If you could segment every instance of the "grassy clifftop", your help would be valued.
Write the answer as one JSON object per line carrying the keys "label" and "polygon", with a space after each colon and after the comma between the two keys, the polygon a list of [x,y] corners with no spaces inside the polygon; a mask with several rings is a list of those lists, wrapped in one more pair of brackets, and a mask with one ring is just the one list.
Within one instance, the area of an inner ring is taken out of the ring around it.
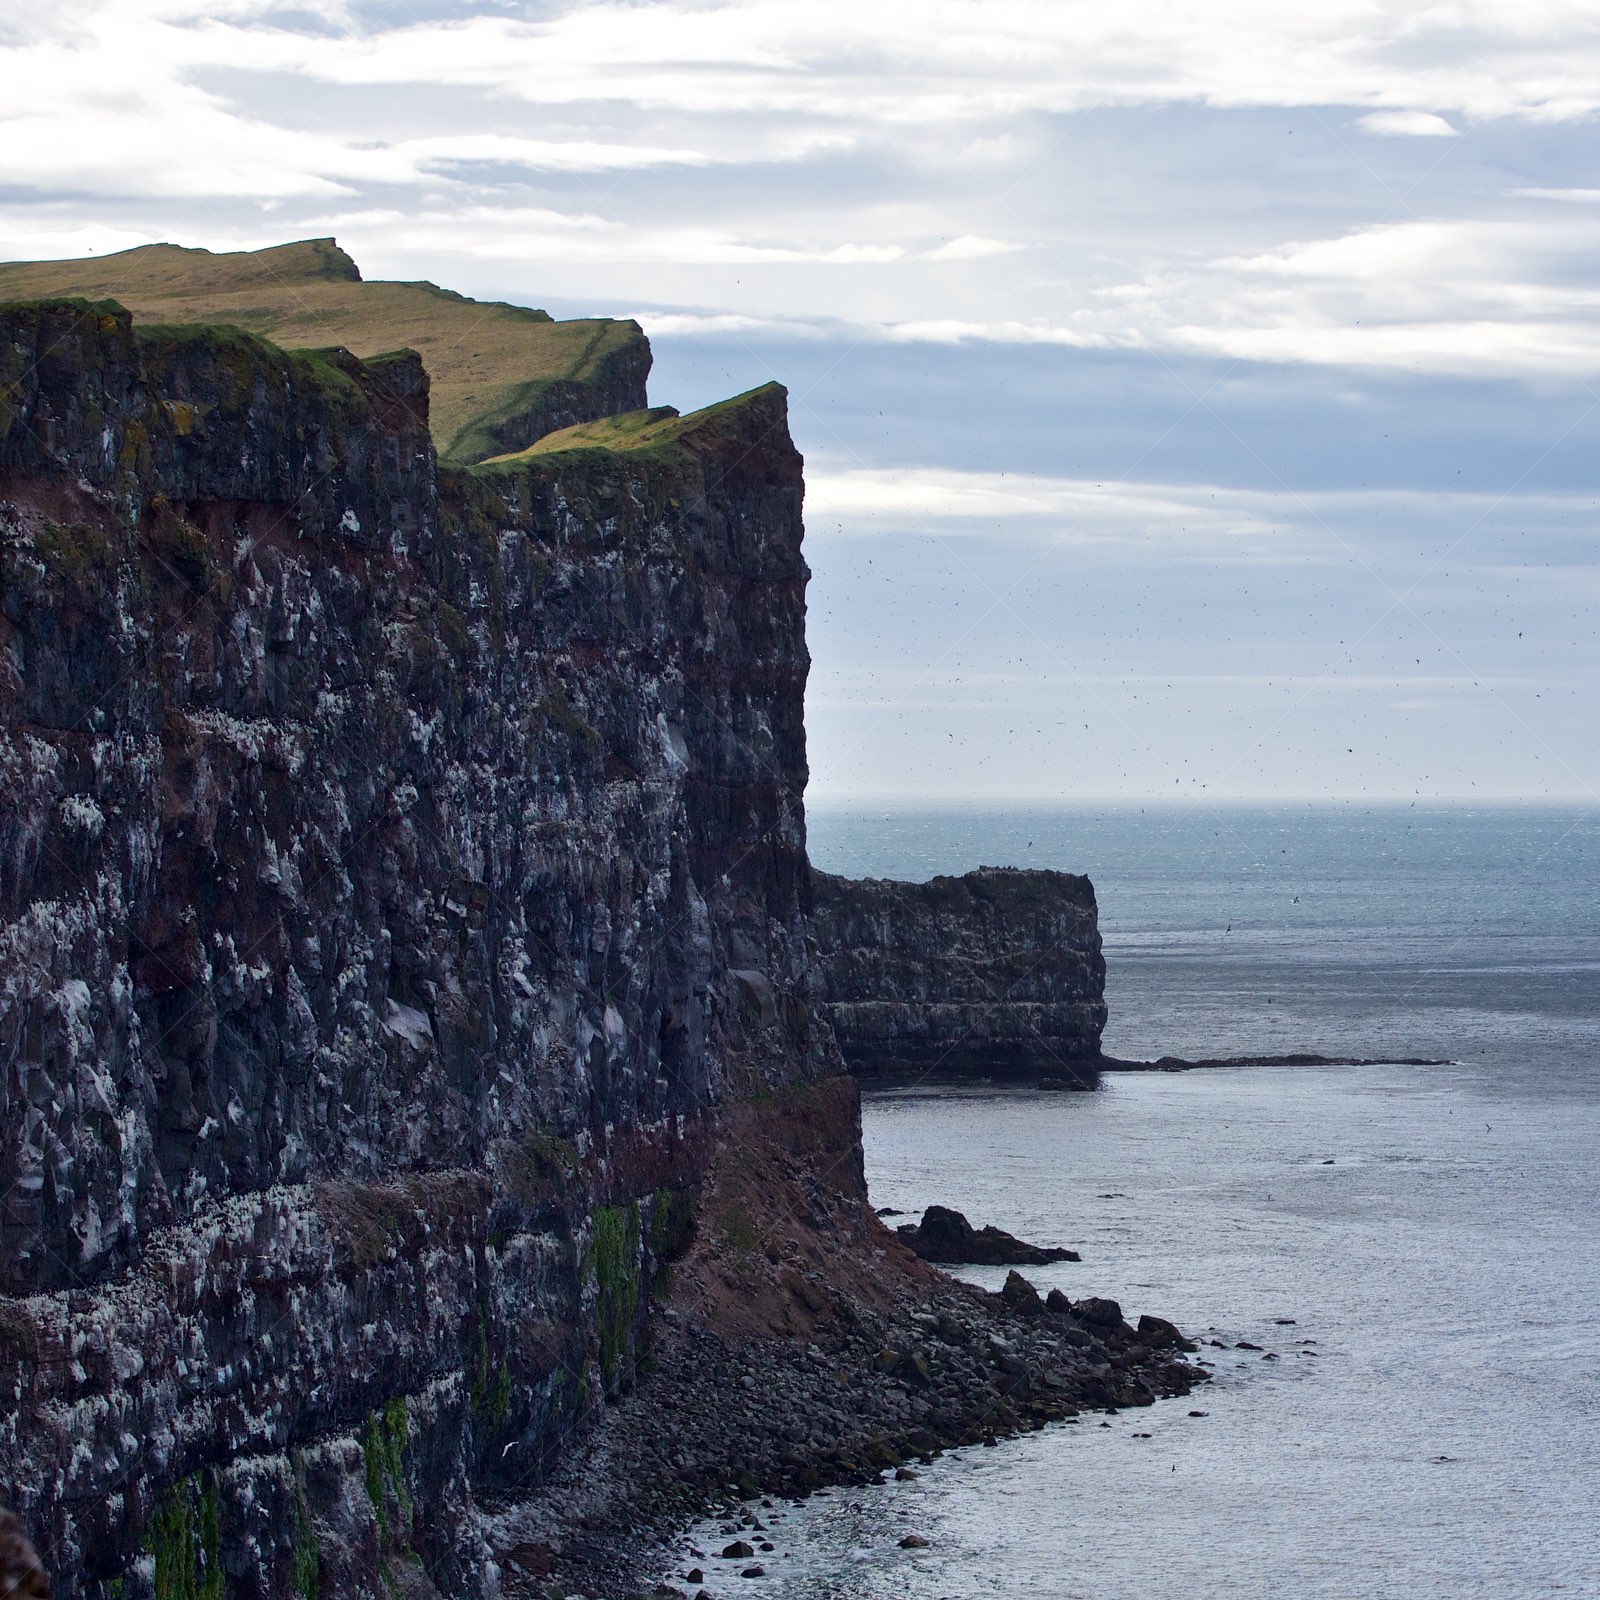
{"label": "grassy clifftop", "polygon": [[259,251],[220,254],[163,243],[88,259],[0,264],[0,302],[64,296],[118,300],[142,323],[228,323],[290,348],[342,345],[361,358],[404,347],[417,350],[430,374],[432,431],[441,459],[461,466],[521,448],[553,430],[643,406],[649,347],[636,322],[605,319],[552,320],[547,313],[502,303],[474,301],[428,282],[364,282],[354,261],[331,239],[318,238]]}
{"label": "grassy clifftop", "polygon": [[511,469],[557,456],[598,452],[669,456],[700,435],[733,436],[745,431],[756,437],[786,427],[787,391],[782,385],[772,382],[683,416],[670,406],[654,407],[606,417],[550,433],[523,450],[492,457],[480,464],[485,471]]}

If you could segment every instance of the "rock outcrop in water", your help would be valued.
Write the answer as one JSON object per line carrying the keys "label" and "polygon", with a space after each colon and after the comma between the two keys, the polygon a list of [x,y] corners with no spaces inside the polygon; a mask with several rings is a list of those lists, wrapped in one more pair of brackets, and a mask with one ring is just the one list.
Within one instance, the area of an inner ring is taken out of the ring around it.
{"label": "rock outcrop in water", "polygon": [[1086,877],[1050,871],[982,867],[961,877],[936,877],[925,883],[846,879],[816,872],[814,929],[822,998],[849,1068],[863,1075],[1015,1076],[1040,1075],[1081,1083],[1092,1082],[1106,1016],[1103,961],[1093,886]]}
{"label": "rock outcrop in water", "polygon": [[1079,1253],[1066,1248],[1036,1246],[992,1225],[976,1229],[962,1212],[936,1205],[927,1207],[919,1223],[898,1226],[896,1235],[922,1259],[940,1264],[1035,1265],[1081,1260]]}

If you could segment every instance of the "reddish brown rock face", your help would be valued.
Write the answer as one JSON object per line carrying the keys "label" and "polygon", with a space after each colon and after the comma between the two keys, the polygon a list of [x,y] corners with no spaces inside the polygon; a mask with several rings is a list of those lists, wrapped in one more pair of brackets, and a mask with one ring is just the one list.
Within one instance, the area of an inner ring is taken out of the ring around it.
{"label": "reddish brown rock face", "polygon": [[556,451],[467,474],[439,472],[427,431],[427,379],[415,357],[294,356],[232,331],[136,329],[114,307],[0,307],[0,1321],[0,1479],[67,1595],[149,1595],[156,1573],[228,1574],[229,1591],[262,1595],[370,1593],[415,1556],[442,1592],[477,1594],[485,1581],[478,1497],[531,1484],[605,1393],[628,1385],[659,1255],[720,1141],[725,1108],[839,1069],[830,1034],[807,1003],[802,472],[776,386],[687,420],[650,449]]}

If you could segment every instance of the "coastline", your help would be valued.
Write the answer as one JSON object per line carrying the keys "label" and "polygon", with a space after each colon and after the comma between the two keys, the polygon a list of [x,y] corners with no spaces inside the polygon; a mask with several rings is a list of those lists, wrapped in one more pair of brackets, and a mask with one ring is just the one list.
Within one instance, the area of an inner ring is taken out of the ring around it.
{"label": "coastline", "polygon": [[678,1535],[707,1514],[740,1515],[739,1504],[762,1497],[803,1498],[819,1488],[880,1482],[954,1447],[991,1444],[1088,1412],[1140,1407],[1188,1393],[1211,1375],[1183,1355],[1193,1348],[1173,1326],[1152,1317],[1128,1327],[1114,1301],[1086,1298],[1070,1305],[1058,1290],[1045,1300],[1017,1273],[996,1293],[977,1288],[923,1262],[855,1198],[830,1184],[828,1162],[795,1157],[756,1140],[719,1160],[708,1179],[695,1240],[658,1288],[659,1313],[635,1383],[537,1490],[491,1510],[486,1527],[507,1596],[541,1600],[696,1592],[683,1573],[664,1571]]}

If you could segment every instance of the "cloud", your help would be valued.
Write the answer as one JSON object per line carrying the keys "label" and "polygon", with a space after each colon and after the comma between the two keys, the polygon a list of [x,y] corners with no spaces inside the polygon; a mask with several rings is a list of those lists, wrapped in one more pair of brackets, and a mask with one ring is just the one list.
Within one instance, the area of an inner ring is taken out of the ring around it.
{"label": "cloud", "polygon": [[649,339],[698,338],[751,334],[758,331],[769,333],[782,329],[802,336],[807,326],[797,321],[790,324],[781,324],[775,320],[734,313],[712,313],[635,311],[628,314],[640,324]]}
{"label": "cloud", "polygon": [[859,468],[814,459],[808,468],[806,510],[811,536],[826,539],[909,534],[989,538],[997,528],[1023,540],[1147,548],[1156,540],[1169,555],[1184,547],[1208,560],[1230,557],[1304,562],[1313,548],[1348,548],[1403,539],[1422,549],[1460,548],[1463,564],[1482,565],[1474,540],[1488,540],[1493,562],[1503,561],[1500,544],[1509,520],[1526,536],[1536,530],[1539,558],[1558,571],[1586,563],[1600,528],[1600,499],[1589,493],[1490,493],[1348,488],[1293,492],[1278,486],[1251,488],[1222,484],[1083,479],[917,465]]}
{"label": "cloud", "polygon": [[947,344],[983,341],[996,343],[1063,345],[1078,348],[1107,348],[1119,342],[1129,345],[1139,343],[1133,335],[1120,341],[1112,333],[1072,329],[1049,323],[1014,319],[981,322],[947,318],[885,324],[875,331],[878,336],[893,342]]}
{"label": "cloud", "polygon": [[394,153],[417,174],[458,164],[491,163],[565,172],[601,172],[672,165],[699,166],[715,165],[720,158],[698,150],[577,140],[555,141],[487,133],[443,135],[402,141],[393,146]]}
{"label": "cloud", "polygon": [[[1421,9],[1398,0],[1355,8],[1349,0],[1309,0],[1293,9],[1226,0],[1202,9],[1138,0],[1117,7],[1050,0],[950,0],[933,20],[920,0],[883,0],[879,5],[743,0],[701,8],[670,3],[563,5],[533,21],[491,12],[388,26],[333,0],[311,5],[259,0],[72,0],[17,15],[0,41],[8,104],[0,113],[0,168],[8,182],[114,193],[289,196],[334,193],[352,183],[406,183],[443,160],[504,160],[572,172],[728,160],[807,160],[872,137],[914,152],[927,126],[987,121],[1005,149],[1004,123],[1034,114],[1159,106],[1365,108],[1359,123],[1370,132],[1432,136],[1453,131],[1445,115],[1573,122],[1600,112],[1600,29],[1582,7],[1535,0],[1515,10],[1484,3]],[[588,114],[747,118],[738,147],[532,137],[516,125],[524,106],[591,108]],[[455,91],[472,131],[387,141],[366,125],[374,89]],[[200,86],[219,70],[234,75],[231,96],[265,73],[322,87],[325,102],[298,124],[242,113],[227,95]],[[969,232],[949,241],[936,258],[969,259],[1011,248]]]}
{"label": "cloud", "polygon": [[1429,371],[1467,375],[1582,376],[1600,372],[1600,295],[1589,264],[1600,255],[1600,219],[1553,221],[1424,220],[1359,228],[1330,238],[1293,241],[1250,256],[1228,255],[1155,267],[1142,277],[1092,286],[1060,305],[1052,319],[944,317],[902,320],[862,326],[856,336],[893,343],[1051,345],[1088,350],[1174,350],[1265,362]]}
{"label": "cloud", "polygon": [[[851,519],[856,525],[919,528],[934,524],[1040,518],[1103,530],[1113,527],[1168,528],[1206,525],[1212,531],[1253,531],[1259,522],[1248,496],[1208,486],[1172,486],[1079,480],[1020,473],[991,473],[932,467],[830,470],[825,466],[808,474],[807,511],[814,519]],[[1268,497],[1255,497],[1257,507]]]}
{"label": "cloud", "polygon": [[1547,188],[1532,187],[1516,189],[1513,193],[1521,197],[1542,199],[1571,204],[1600,204],[1600,188],[1567,187],[1561,188]]}
{"label": "cloud", "polygon": [[1381,111],[1367,114],[1357,119],[1357,125],[1370,133],[1387,136],[1422,137],[1457,137],[1459,131],[1442,117],[1424,111]]}
{"label": "cloud", "polygon": [[1600,370],[1600,299],[1589,266],[1600,246],[1600,220],[1578,217],[1565,220],[1426,220],[1361,228],[1333,238],[1291,243],[1254,257],[1223,257],[1196,271],[1155,274],[1138,317],[1159,341],[1249,359],[1481,374],[1585,375]]}
{"label": "cloud", "polygon": [[[1600,237],[1581,188],[1500,191],[1475,219],[1453,193],[1443,216],[1403,219],[1417,180],[1389,181],[1385,164],[1412,158],[1402,139],[1351,154],[1345,130],[1435,136],[1470,118],[1478,147],[1508,118],[1562,124],[1600,113],[1600,27],[1582,6],[1531,0],[1514,12],[1485,0],[1422,8],[1395,0],[1311,0],[1291,8],[1228,0],[1203,8],[1136,0],[1121,8],[1030,0],[951,0],[933,20],[918,2],[725,0],[717,5],[582,3],[414,20],[422,8],[258,0],[66,0],[24,10],[0,37],[0,183],[36,201],[29,253],[61,253],[104,233],[234,245],[314,232],[335,232],[365,256],[510,288],[511,269],[537,271],[535,294],[685,301],[656,318],[665,338],[759,328],[810,339],[819,302],[865,342],[920,346],[1003,345],[1214,356],[1267,363],[1587,380],[1600,366],[1600,301],[1592,287]],[[1124,169],[1103,170],[1104,133],[1060,113],[1102,114],[1123,131],[1129,107],[1151,113],[1152,146]],[[1260,113],[1298,107],[1321,142],[1315,186],[1281,149],[1292,129]],[[1323,182],[1331,155],[1345,158],[1344,188]],[[1220,139],[1216,166],[1184,164]]]}
{"label": "cloud", "polygon": [[[736,0],[702,10],[669,3],[569,5],[537,21],[493,14],[312,36],[269,24],[277,8],[236,5],[225,18],[193,27],[193,48],[239,60],[239,35],[248,34],[260,63],[341,84],[453,83],[535,103],[628,101],[675,111],[751,110],[896,123],[1118,106],[1202,103],[1217,107],[1350,105],[1414,115],[1422,108],[1482,116],[1574,121],[1600,108],[1600,60],[1593,20],[1576,5],[1535,1],[1513,13],[1490,2],[1421,9],[1402,0],[1357,7],[1345,0],[1308,0],[1292,9],[1231,0],[1201,8],[1138,0],[1117,7],[1050,0],[950,0],[933,20],[920,0],[882,0],[872,7],[822,0],[801,7],[778,0]],[[181,2],[140,8],[154,24],[196,9]]]}
{"label": "cloud", "polygon": [[967,235],[963,235],[952,239],[927,252],[927,259],[936,261],[984,259],[1017,251],[1025,247],[1016,243]]}

